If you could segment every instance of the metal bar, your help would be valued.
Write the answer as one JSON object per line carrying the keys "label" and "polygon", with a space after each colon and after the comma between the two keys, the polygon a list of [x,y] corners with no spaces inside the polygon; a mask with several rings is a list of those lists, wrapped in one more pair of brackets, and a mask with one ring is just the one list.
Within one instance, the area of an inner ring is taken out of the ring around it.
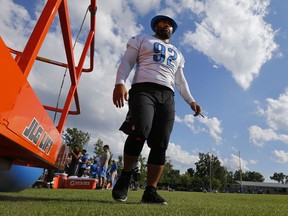
{"label": "metal bar", "polygon": [[[38,56],[37,55],[36,60],[46,63],[62,67],[64,68],[68,68],[68,64],[66,63],[61,62],[51,59],[46,58],[41,56]],[[9,50],[9,52],[14,54],[18,56],[19,59],[23,54],[23,52],[18,51],[9,47],[7,47]],[[93,64],[91,68],[91,65],[90,68],[84,68],[83,67],[82,72],[91,72],[93,69]],[[16,62],[19,60],[15,59]],[[94,52],[93,55],[94,57]],[[76,69],[77,71],[77,66]],[[90,57],[91,59],[91,56]]]}
{"label": "metal bar", "polygon": [[40,16],[38,21],[27,43],[22,55],[19,59],[18,64],[20,68],[25,76],[27,78],[33,65],[37,55],[44,40],[52,23],[56,13],[62,0],[48,0],[42,13]]}
{"label": "metal bar", "polygon": [[63,38],[66,54],[68,65],[69,71],[70,73],[71,85],[76,85],[76,74],[74,56],[72,42],[72,38],[71,31],[69,23],[69,18],[67,2],[66,0],[63,0],[59,8],[59,15],[62,32]]}
{"label": "metal bar", "polygon": [[60,132],[62,132],[64,128],[64,126],[66,122],[67,117],[69,108],[71,107],[73,97],[77,87],[78,86],[72,85],[70,88],[66,101],[64,105],[63,111],[58,124],[57,129]]}
{"label": "metal bar", "polygon": [[[63,112],[63,109],[59,108],[51,107],[52,106],[43,105],[44,109],[55,112],[59,112],[59,113]],[[71,115],[79,115],[80,113],[80,112],[76,110],[77,111],[69,111],[68,114]]]}
{"label": "metal bar", "polygon": [[93,40],[94,36],[94,32],[90,31],[89,33],[84,47],[78,64],[76,73],[77,77],[77,79],[79,79],[81,75],[83,64],[84,66],[85,59],[92,40]]}
{"label": "metal bar", "polygon": [[96,0],[91,0],[91,4],[89,8],[91,15],[90,31],[92,31],[94,33],[93,36],[91,43],[90,50],[90,68],[88,70],[84,69],[81,71],[85,72],[89,72],[93,71],[94,65],[94,52],[95,36],[96,17],[97,8],[96,4]]}
{"label": "metal bar", "polygon": [[[76,72],[74,67],[74,69],[75,73],[71,73],[71,69],[70,72],[70,76],[74,76],[75,74],[75,81],[76,85],[73,85],[73,81],[71,77],[71,82],[72,82],[64,107],[57,127],[58,131],[62,131],[64,127],[68,113],[72,103],[72,99],[74,95],[74,98],[77,112],[81,113],[80,112],[80,108],[78,94],[77,89],[78,81],[80,78],[82,71],[84,63],[89,47],[91,52],[91,49],[93,54],[94,52],[94,46],[95,24],[95,16],[91,16],[91,23],[93,23],[90,30],[88,35],[77,67]],[[96,0],[91,0],[91,4],[90,6],[95,12],[96,10]],[[66,53],[68,52],[67,60],[70,53],[70,47],[69,47],[68,51],[66,48]],[[70,28],[69,27],[65,25],[65,23],[60,27],[68,28]],[[65,16],[67,21],[68,19],[68,14]],[[65,0],[63,4],[63,8],[65,5],[66,0]],[[93,63],[90,67],[90,71],[93,66]],[[93,42],[93,47],[91,48],[92,44]],[[62,5],[62,3],[60,7],[61,9]],[[92,58],[94,56],[92,53]]]}

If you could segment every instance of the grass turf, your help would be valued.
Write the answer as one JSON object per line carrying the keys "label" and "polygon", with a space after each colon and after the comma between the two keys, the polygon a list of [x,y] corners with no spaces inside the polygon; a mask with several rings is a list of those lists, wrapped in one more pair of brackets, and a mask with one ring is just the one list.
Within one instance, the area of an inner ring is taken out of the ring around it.
{"label": "grass turf", "polygon": [[149,205],[139,203],[143,192],[142,190],[134,191],[129,191],[127,203],[119,203],[114,201],[111,196],[111,190],[87,190],[65,189],[27,189],[17,193],[0,193],[0,216],[26,216],[24,215],[38,216],[42,215],[45,216],[79,215],[83,216],[88,215],[106,215],[104,216],[114,215],[121,216],[134,215],[138,216],[143,215],[171,215],[175,215],[215,216],[219,215],[224,216],[258,216],[283,216],[288,216],[288,196],[284,195],[236,194],[208,193],[182,192],[171,192],[158,190],[159,194],[167,200],[169,206]]}

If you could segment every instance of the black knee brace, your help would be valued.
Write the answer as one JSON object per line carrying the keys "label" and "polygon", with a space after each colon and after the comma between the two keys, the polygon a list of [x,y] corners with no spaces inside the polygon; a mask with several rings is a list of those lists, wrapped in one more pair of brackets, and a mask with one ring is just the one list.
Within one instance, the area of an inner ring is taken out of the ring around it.
{"label": "black knee brace", "polygon": [[148,159],[148,163],[150,164],[159,165],[163,165],[165,164],[166,150],[163,148],[151,148]]}
{"label": "black knee brace", "polygon": [[131,156],[136,156],[140,155],[141,152],[143,148],[144,143],[146,139],[142,136],[137,136],[134,134],[132,134],[127,137],[124,148],[124,153],[125,153]]}

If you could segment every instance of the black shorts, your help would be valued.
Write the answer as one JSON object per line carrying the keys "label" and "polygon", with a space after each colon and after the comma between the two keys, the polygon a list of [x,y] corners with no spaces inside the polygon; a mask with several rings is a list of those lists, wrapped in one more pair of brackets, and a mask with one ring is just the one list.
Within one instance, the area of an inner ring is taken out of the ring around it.
{"label": "black shorts", "polygon": [[166,150],[168,145],[171,132],[172,132],[175,116],[174,92],[170,88],[156,84],[150,83],[139,83],[133,85],[129,92],[129,109],[130,121],[136,128],[132,131],[138,136],[142,136],[147,139],[147,143],[150,148],[161,148]]}

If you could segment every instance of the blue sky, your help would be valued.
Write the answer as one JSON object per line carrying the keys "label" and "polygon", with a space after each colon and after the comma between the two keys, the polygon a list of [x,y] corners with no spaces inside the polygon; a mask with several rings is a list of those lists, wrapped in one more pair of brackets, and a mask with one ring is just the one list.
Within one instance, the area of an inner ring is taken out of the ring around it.
{"label": "blue sky", "polygon": [[[92,151],[92,144],[99,138],[109,145],[115,157],[122,153],[125,137],[118,129],[127,111],[127,106],[123,109],[117,109],[113,106],[112,97],[116,71],[127,42],[130,37],[140,33],[152,34],[150,27],[150,19],[157,14],[165,14],[174,18],[179,27],[170,41],[182,51],[185,58],[185,74],[194,98],[202,107],[205,118],[194,118],[190,108],[176,91],[176,119],[167,154],[175,168],[184,172],[198,160],[198,154],[210,152],[218,157],[227,169],[233,171],[239,169],[239,151],[241,156],[241,165],[243,170],[260,172],[268,182],[275,171],[287,174],[288,152],[288,81],[287,76],[288,32],[287,15],[288,1],[272,0],[208,0],[204,1],[190,0],[149,0],[145,1],[129,0],[98,0],[96,43],[95,54],[95,68],[93,73],[83,75],[79,88],[81,107],[82,112],[80,116],[72,116],[68,118],[66,127],[75,127],[92,134],[88,149]],[[17,0],[13,1],[0,0],[0,35],[9,47],[22,50],[46,1]],[[55,105],[64,70],[36,62],[29,80],[43,104]],[[61,61],[65,61],[59,26],[55,22],[40,51],[39,55]],[[70,0],[69,5],[72,31],[75,38],[89,1]],[[75,48],[77,59],[83,46],[83,40],[81,36]],[[148,147],[143,150],[144,157],[148,155]],[[89,23],[85,22],[84,30],[88,29]],[[126,83],[129,88],[130,81]],[[70,83],[67,79],[66,86]]]}

